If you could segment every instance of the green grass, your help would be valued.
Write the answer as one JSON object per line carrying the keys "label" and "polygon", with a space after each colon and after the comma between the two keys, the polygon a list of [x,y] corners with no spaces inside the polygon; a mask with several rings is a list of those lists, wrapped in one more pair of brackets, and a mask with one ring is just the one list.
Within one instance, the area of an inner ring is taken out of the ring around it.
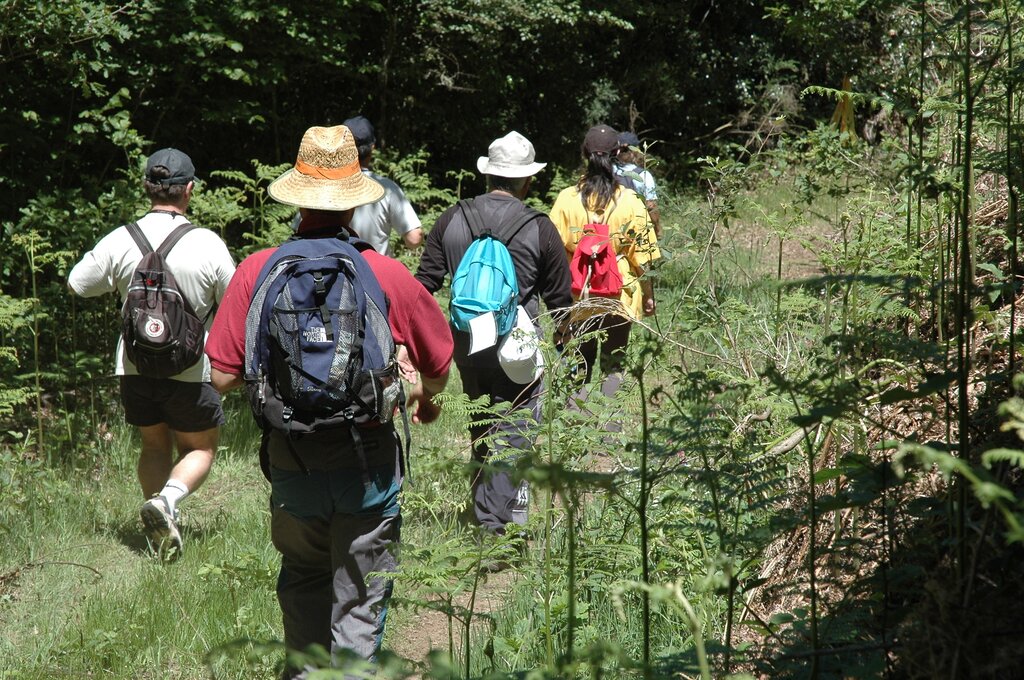
{"label": "green grass", "polygon": [[[61,471],[42,471],[32,480],[31,497],[19,513],[2,512],[6,540],[2,549],[3,606],[0,610],[0,678],[82,677],[89,673],[126,678],[207,678],[202,659],[210,649],[244,636],[270,640],[280,636],[279,614],[273,592],[277,557],[268,539],[267,487],[255,462],[255,439],[233,436],[230,427],[210,480],[182,505],[185,555],[175,563],[163,564],[149,554],[138,518],[141,497],[134,475],[137,444],[129,428],[113,427],[113,438],[96,453],[102,465],[94,474],[63,477]],[[230,678],[273,677],[268,668],[261,676],[246,668],[223,669],[216,677]],[[224,564],[242,568],[242,574],[203,573]],[[232,416],[239,421],[246,413],[237,410]]]}

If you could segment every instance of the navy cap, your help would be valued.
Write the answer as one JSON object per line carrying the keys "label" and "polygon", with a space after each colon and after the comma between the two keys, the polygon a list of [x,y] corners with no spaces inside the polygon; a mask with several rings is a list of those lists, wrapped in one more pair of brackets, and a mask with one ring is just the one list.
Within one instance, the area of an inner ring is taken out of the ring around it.
{"label": "navy cap", "polygon": [[635,133],[629,131],[619,132],[618,139],[619,143],[624,146],[640,147],[640,140]]}
{"label": "navy cap", "polygon": [[[194,179],[195,169],[190,157],[182,151],[172,148],[165,148],[156,152],[149,157],[146,167],[146,179],[151,182],[163,185],[181,185],[189,183]],[[153,170],[158,167],[164,167],[168,172],[167,177],[153,177]]]}
{"label": "navy cap", "polygon": [[343,125],[347,127],[352,133],[358,146],[363,146],[375,143],[375,139],[374,128],[368,119],[361,115],[344,120]]}

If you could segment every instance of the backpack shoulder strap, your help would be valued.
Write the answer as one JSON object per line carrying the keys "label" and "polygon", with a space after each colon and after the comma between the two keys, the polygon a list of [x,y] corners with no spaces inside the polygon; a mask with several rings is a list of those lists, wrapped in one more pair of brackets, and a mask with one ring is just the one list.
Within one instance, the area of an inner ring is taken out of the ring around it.
{"label": "backpack shoulder strap", "polygon": [[[524,206],[524,211],[511,221],[498,225],[495,229],[489,230],[490,235],[500,241],[506,246],[525,225],[542,213],[538,211]],[[462,211],[470,230],[472,239],[475,240],[488,231],[484,225],[484,221],[477,206],[471,198],[459,201],[458,205]]]}
{"label": "backpack shoulder strap", "polygon": [[514,220],[500,227],[495,235],[501,242],[507,246],[523,227],[535,218],[542,214],[538,211],[529,207],[525,207],[524,211]]}
{"label": "backpack shoulder strap", "polygon": [[164,240],[156,251],[163,256],[166,257],[179,240],[188,232],[195,227],[190,223],[187,222],[180,225],[171,232]]}
{"label": "backpack shoulder strap", "polygon": [[153,251],[152,247],[136,221],[125,225],[126,229],[133,239],[144,257]]}
{"label": "backpack shoulder strap", "polygon": [[479,238],[485,231],[482,221],[482,217],[477,207],[472,199],[464,199],[457,202],[470,230],[472,240]]}

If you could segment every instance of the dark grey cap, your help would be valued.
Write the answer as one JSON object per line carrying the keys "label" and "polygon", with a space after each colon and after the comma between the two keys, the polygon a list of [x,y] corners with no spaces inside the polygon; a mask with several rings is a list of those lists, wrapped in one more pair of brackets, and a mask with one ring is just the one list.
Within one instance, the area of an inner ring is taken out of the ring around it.
{"label": "dark grey cap", "polygon": [[583,156],[588,156],[595,153],[600,154],[610,154],[620,146],[617,131],[605,124],[599,124],[590,128],[586,134],[582,147]]}
{"label": "dark grey cap", "polygon": [[368,119],[361,115],[344,120],[343,125],[349,129],[352,133],[357,145],[363,146],[375,143],[375,133],[374,128]]}
{"label": "dark grey cap", "polygon": [[[146,179],[151,182],[166,185],[179,185],[186,184],[194,179],[195,169],[190,157],[182,151],[172,148],[165,148],[156,152],[149,157],[146,167]],[[167,177],[153,176],[153,170],[158,167],[165,167],[168,172]]]}

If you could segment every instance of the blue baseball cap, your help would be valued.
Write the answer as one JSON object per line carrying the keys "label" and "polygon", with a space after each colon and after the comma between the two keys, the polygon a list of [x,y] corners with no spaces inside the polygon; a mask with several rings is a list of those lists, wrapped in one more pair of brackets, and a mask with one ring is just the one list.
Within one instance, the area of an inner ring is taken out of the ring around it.
{"label": "blue baseball cap", "polygon": [[375,143],[375,138],[374,127],[366,117],[359,115],[343,121],[343,125],[347,127],[352,133],[358,146],[363,146]]}
{"label": "blue baseball cap", "polygon": [[636,134],[628,131],[618,133],[618,142],[624,146],[640,147],[640,140]]}
{"label": "blue baseball cap", "polygon": [[[164,185],[184,185],[194,180],[195,169],[190,157],[182,151],[172,148],[166,148],[158,151],[150,156],[147,162],[145,174],[146,179],[152,183]],[[153,170],[158,167],[164,167],[168,172],[168,177],[153,177]]]}

